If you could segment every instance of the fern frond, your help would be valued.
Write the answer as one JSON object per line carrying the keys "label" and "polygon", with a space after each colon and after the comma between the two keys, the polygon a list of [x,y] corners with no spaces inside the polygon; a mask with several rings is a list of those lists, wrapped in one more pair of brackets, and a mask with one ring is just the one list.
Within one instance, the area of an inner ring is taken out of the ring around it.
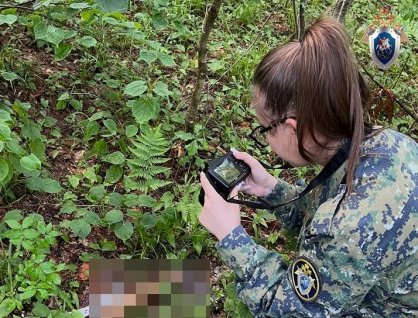
{"label": "fern frond", "polygon": [[132,169],[132,174],[131,172],[130,177],[139,177],[143,178],[147,180],[152,178],[158,174],[169,172],[171,169],[167,167],[154,166],[144,169]]}
{"label": "fern frond", "polygon": [[132,140],[132,145],[129,149],[134,157],[127,160],[127,164],[131,171],[129,178],[135,179],[137,189],[146,193],[150,190],[156,190],[172,183],[171,181],[166,181],[158,178],[158,175],[170,173],[171,168],[162,165],[171,159],[164,156],[169,150],[169,142],[162,134],[159,127],[153,129],[145,127],[140,136],[136,140]]}

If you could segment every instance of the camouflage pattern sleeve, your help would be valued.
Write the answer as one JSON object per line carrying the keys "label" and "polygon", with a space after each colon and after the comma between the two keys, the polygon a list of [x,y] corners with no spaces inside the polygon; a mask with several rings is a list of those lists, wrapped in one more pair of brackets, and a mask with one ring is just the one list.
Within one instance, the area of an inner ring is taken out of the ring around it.
{"label": "camouflage pattern sleeve", "polygon": [[[302,208],[309,199],[309,194],[302,199],[281,207],[272,210],[272,212],[280,221],[285,228],[291,230],[299,230],[301,226],[304,215]],[[285,203],[296,197],[299,193],[303,191],[303,186],[294,186],[279,178],[276,186],[269,195],[263,198],[264,200],[273,205],[277,205]]]}
{"label": "camouflage pattern sleeve", "polygon": [[237,227],[216,246],[221,257],[235,273],[238,296],[247,304],[255,317],[418,317],[418,144],[399,133],[388,130],[367,141],[355,173],[353,193],[346,195],[345,184],[339,187],[336,195],[322,202],[300,232],[299,256],[288,265],[279,254],[256,244],[241,225]]}

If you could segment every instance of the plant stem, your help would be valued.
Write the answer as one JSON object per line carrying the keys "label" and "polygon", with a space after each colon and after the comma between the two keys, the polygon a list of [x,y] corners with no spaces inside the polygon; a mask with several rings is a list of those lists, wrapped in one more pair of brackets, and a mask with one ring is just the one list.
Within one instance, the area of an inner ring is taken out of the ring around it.
{"label": "plant stem", "polygon": [[197,78],[194,92],[193,94],[190,108],[186,117],[186,131],[192,131],[197,118],[198,108],[201,97],[206,75],[207,75],[207,64],[206,60],[207,54],[207,47],[209,35],[213,27],[214,23],[216,19],[223,0],[214,0],[205,18],[203,27],[203,31],[199,41],[198,54],[198,63]]}
{"label": "plant stem", "polygon": [[303,39],[305,31],[305,15],[306,1],[308,0],[302,0],[300,1],[299,16],[299,27],[300,29],[298,33],[300,42]]}
{"label": "plant stem", "polygon": [[332,12],[332,16],[334,17],[341,22],[344,22],[345,16],[353,2],[353,0],[337,0]]}

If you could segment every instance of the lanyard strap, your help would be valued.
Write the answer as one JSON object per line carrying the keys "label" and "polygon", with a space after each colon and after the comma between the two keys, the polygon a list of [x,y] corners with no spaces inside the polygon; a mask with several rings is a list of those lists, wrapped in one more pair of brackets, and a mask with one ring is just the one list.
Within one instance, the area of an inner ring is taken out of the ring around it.
{"label": "lanyard strap", "polygon": [[[321,171],[308,185],[299,195],[292,199],[287,202],[276,205],[271,204],[262,198],[258,198],[258,201],[247,201],[231,198],[230,197],[227,201],[231,203],[241,204],[251,208],[258,209],[273,209],[285,206],[303,197],[312,190],[320,185],[325,183],[342,165],[348,157],[349,152],[351,144],[351,140],[346,140],[342,145],[337,152],[325,166]],[[286,164],[281,166],[282,169],[287,169],[292,167]],[[261,164],[266,168],[272,168],[264,164]]]}

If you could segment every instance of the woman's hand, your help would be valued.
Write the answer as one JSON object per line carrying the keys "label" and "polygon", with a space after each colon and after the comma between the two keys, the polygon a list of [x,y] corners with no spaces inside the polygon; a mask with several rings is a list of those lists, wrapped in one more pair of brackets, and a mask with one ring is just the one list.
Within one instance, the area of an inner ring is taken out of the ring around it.
{"label": "woman's hand", "polygon": [[239,186],[238,190],[245,193],[259,197],[263,197],[271,193],[274,188],[277,184],[277,179],[269,173],[267,171],[254,157],[245,152],[240,152],[234,149],[233,148],[232,152],[235,158],[242,160],[250,166],[251,170],[251,174],[247,178],[244,183]]}
{"label": "woman's hand", "polygon": [[[205,192],[204,206],[199,216],[199,222],[211,233],[215,235],[218,239],[220,241],[232,231],[236,227],[241,224],[239,205],[227,202],[220,196],[212,186],[203,172],[200,175],[201,184]],[[235,196],[238,192],[236,187],[231,191],[231,196]]]}

